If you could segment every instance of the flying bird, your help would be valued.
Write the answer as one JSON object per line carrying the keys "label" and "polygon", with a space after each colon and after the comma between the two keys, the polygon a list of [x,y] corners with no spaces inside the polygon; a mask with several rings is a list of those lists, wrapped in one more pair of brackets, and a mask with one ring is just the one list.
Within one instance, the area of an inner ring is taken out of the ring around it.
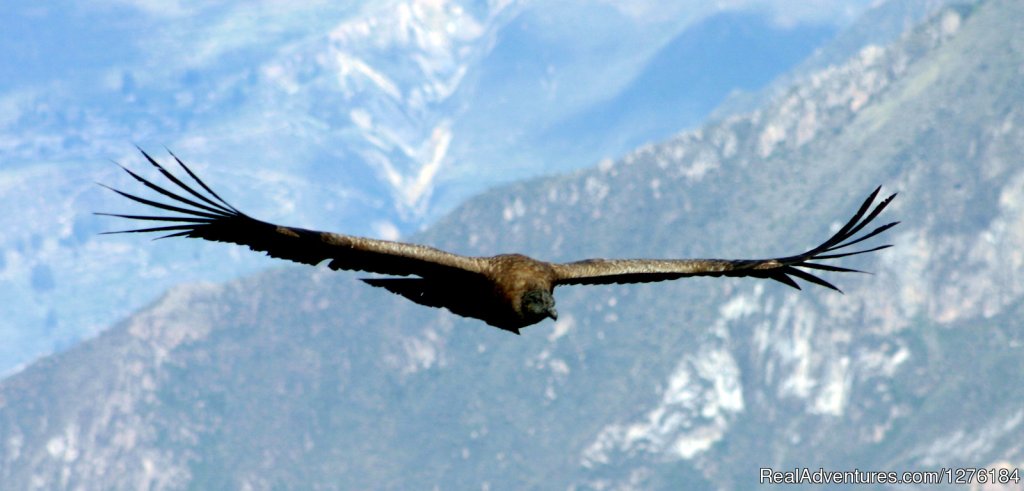
{"label": "flying bird", "polygon": [[167,233],[158,238],[187,237],[244,245],[273,257],[315,266],[325,261],[332,270],[356,270],[392,276],[360,279],[370,285],[380,287],[424,306],[446,308],[457,315],[478,319],[496,327],[519,334],[519,330],[548,318],[558,320],[553,291],[557,286],[655,282],[695,276],[768,278],[800,290],[796,278],[841,292],[836,286],[811,272],[863,272],[857,270],[819,262],[881,250],[891,244],[851,251],[847,248],[878,235],[899,223],[894,221],[857,236],[896,197],[893,193],[872,208],[881,187],[875,189],[846,224],[821,245],[797,255],[767,259],[589,259],[566,263],[545,262],[519,254],[501,254],[489,257],[464,256],[422,245],[304,229],[273,224],[250,217],[221,198],[173,153],[170,154],[192,182],[188,183],[173,174],[140,148],[144,158],[178,189],[162,187],[121,166],[132,178],[175,203],[169,204],[140,197],[103,185],[125,198],[178,215],[173,216],[96,213],[100,215],[171,224],[104,233]]}

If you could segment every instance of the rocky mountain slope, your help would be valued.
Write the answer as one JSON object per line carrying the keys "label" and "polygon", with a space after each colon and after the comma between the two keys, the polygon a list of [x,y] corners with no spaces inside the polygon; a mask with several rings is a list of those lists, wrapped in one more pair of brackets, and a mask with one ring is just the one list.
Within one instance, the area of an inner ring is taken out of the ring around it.
{"label": "rocky mountain slope", "polygon": [[[221,281],[268,266],[244,253],[228,257],[192,247],[160,247],[98,234],[115,226],[88,213],[124,209],[124,201],[94,184],[126,185],[132,181],[107,161],[141,164],[132,142],[157,153],[166,144],[257,217],[387,238],[411,233],[476,192],[526,176],[578,168],[633,149],[635,142],[668,135],[695,123],[734,86],[755,88],[801,59],[834,31],[836,19],[776,21],[769,5],[752,15],[741,1],[732,13],[707,2],[648,11],[617,2],[564,1],[404,0],[310,3],[297,6],[265,1],[239,6],[224,1],[187,4],[121,0],[114,2],[54,2],[45,6],[12,6],[0,20],[0,70],[8,75],[0,82],[0,209],[17,211],[0,217],[0,288],[8,294],[0,306],[0,373],[90,336],[148,302],[178,282]],[[687,85],[695,58],[704,53],[731,60],[720,69],[703,72],[700,85]],[[663,104],[637,104],[636,83],[663,85]],[[617,117],[586,118],[587,125],[571,124],[596,105],[618,111]],[[743,63],[752,55],[769,63]]]}
{"label": "rocky mountain slope", "polygon": [[888,237],[896,248],[843,263],[875,274],[834,278],[847,294],[809,288],[801,292],[750,280],[696,279],[662,284],[559,289],[560,321],[531,327],[520,338],[441,311],[419,307],[326,269],[284,267],[228,284],[179,288],[95,339],[43,361],[0,383],[0,480],[19,489],[261,489],[472,488],[493,489],[750,489],[763,468],[934,470],[944,467],[1024,466],[1022,442],[1024,267],[1024,86],[1018,83],[1024,63],[1024,40],[1017,33],[1024,7],[1014,0],[990,0],[944,11],[891,47],[868,47],[846,63],[825,69],[752,114],[732,117],[595,168],[508,185],[470,200],[415,240],[469,254],[519,251],[554,260],[593,256],[762,256],[802,250],[834,230],[876,184],[901,194],[886,216],[904,221]]}

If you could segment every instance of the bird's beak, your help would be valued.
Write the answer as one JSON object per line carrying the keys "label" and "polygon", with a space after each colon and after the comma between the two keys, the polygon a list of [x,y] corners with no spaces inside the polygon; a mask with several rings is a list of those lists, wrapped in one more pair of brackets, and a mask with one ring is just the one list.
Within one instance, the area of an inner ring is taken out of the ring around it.
{"label": "bird's beak", "polygon": [[553,307],[549,308],[547,312],[548,316],[549,317],[553,320],[557,320],[558,316],[557,310]]}

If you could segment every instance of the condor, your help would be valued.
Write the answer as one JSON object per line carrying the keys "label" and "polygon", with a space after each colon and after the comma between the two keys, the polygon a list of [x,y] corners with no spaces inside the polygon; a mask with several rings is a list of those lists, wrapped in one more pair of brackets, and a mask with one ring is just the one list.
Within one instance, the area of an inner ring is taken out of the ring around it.
{"label": "condor", "polygon": [[557,286],[654,282],[696,276],[768,278],[800,290],[795,278],[839,291],[837,287],[810,271],[853,272],[857,270],[819,262],[889,248],[888,244],[850,252],[849,247],[881,234],[899,222],[888,223],[861,234],[862,230],[880,214],[896,195],[891,195],[872,207],[881,188],[875,189],[848,222],[822,244],[798,255],[766,259],[589,259],[566,263],[551,263],[512,253],[480,258],[460,255],[422,245],[376,239],[276,225],[252,218],[230,205],[195,175],[178,157],[170,154],[194,184],[184,182],[140,149],[147,160],[178,189],[170,191],[125,168],[127,173],[147,187],[174,202],[169,205],[103,186],[134,201],[179,215],[169,216],[97,213],[108,216],[171,224],[105,233],[167,233],[162,237],[188,237],[238,244],[274,257],[312,265],[327,261],[330,269],[356,270],[401,277],[361,279],[422,305],[447,309],[461,316],[479,319],[491,325],[518,334],[520,329],[557,316],[553,291]]}

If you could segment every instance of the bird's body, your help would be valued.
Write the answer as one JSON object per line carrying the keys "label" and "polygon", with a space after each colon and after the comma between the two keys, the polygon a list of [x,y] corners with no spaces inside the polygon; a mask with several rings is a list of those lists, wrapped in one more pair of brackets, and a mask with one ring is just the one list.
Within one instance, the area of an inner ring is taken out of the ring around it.
{"label": "bird's body", "polygon": [[717,259],[591,259],[567,263],[550,263],[518,254],[503,254],[487,257],[462,256],[427,246],[275,225],[252,218],[234,208],[216,194],[176,157],[177,162],[202,191],[189,186],[143,152],[146,159],[180,189],[176,193],[158,186],[127,169],[129,174],[147,187],[175,201],[173,205],[154,201],[115,190],[120,195],[149,206],[177,213],[184,216],[165,216],[102,214],[132,219],[174,223],[170,225],[116,232],[171,232],[166,237],[183,236],[239,244],[275,257],[312,265],[324,262],[332,269],[367,271],[393,277],[362,279],[368,284],[385,289],[422,305],[447,309],[458,315],[479,319],[493,326],[516,333],[547,318],[557,319],[553,291],[559,285],[655,282],[693,276],[722,276],[768,278],[799,289],[794,277],[836,290],[834,285],[800,268],[838,272],[852,272],[856,270],[812,261],[837,258],[879,250],[889,246],[885,245],[852,252],[834,252],[880,234],[898,222],[889,223],[857,237],[858,233],[884,209],[895,195],[890,196],[871,209],[879,190],[872,193],[851,220],[829,239],[817,247],[798,255],[769,259],[739,260]]}
{"label": "bird's body", "polygon": [[[384,278],[362,279],[368,284],[386,289],[420,304],[435,307],[444,307],[459,315],[479,319],[495,327],[518,333],[519,329],[536,323],[547,317],[557,319],[557,313],[554,308],[553,293],[556,275],[552,265],[520,254],[504,254],[490,257],[476,258],[482,266],[478,273],[468,274],[454,273],[425,278]],[[530,299],[537,308],[530,309]]]}

